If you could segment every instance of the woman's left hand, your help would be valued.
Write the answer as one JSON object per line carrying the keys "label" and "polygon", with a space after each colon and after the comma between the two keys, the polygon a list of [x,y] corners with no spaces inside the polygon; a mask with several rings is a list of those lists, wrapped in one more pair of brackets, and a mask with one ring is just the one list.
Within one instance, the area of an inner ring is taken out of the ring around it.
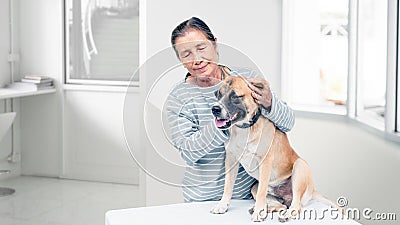
{"label": "woman's left hand", "polygon": [[262,78],[247,78],[248,82],[249,80],[249,85],[248,85],[252,91],[252,96],[258,104],[259,104],[269,111],[271,107],[272,101],[272,95],[269,82]]}

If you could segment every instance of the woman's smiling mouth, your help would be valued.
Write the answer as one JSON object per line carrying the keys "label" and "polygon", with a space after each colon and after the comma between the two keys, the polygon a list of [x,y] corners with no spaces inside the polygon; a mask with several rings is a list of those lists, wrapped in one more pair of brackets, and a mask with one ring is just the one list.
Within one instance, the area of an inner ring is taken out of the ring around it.
{"label": "woman's smiling mouth", "polygon": [[206,71],[208,64],[207,62],[207,64],[199,68],[193,70],[200,72],[201,73],[202,73]]}

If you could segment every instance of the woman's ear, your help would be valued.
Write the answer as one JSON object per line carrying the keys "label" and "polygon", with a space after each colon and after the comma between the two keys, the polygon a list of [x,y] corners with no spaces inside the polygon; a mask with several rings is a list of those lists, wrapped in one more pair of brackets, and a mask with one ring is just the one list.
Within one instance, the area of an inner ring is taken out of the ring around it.
{"label": "woman's ear", "polygon": [[219,50],[217,42],[217,38],[215,37],[214,36],[214,41],[212,43],[213,46],[217,55],[217,62],[215,63],[218,63],[219,59]]}
{"label": "woman's ear", "polygon": [[212,41],[212,43],[216,50],[218,50],[218,46],[217,41],[218,40],[215,36],[214,41]]}

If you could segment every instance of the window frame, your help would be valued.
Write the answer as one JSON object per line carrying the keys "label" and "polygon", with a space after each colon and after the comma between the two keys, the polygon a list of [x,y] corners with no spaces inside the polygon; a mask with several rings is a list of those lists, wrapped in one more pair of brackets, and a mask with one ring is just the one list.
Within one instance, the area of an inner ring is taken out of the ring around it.
{"label": "window frame", "polygon": [[[70,35],[69,28],[69,20],[68,16],[70,15],[69,9],[68,0],[63,0],[63,26],[64,48],[64,86],[72,87],[72,85],[89,86],[99,86],[101,90],[103,86],[104,87],[111,86],[118,87],[140,87],[140,75],[138,81],[134,81],[130,80],[126,81],[104,80],[94,79],[87,79],[71,78],[69,64],[70,66],[70,56],[69,39]],[[141,23],[144,16],[142,14],[142,9],[145,5],[143,0],[138,0],[139,4],[139,46],[141,41],[143,39],[141,33],[143,29]],[[139,56],[139,67],[135,69],[135,73],[139,68],[141,64],[141,55],[143,55],[141,48],[139,47],[138,56]],[[130,78],[132,80],[132,74]]]}
{"label": "window frame", "polygon": [[385,121],[385,130],[386,136],[392,139],[396,140],[400,140],[400,129],[399,131],[400,123],[400,103],[399,90],[400,86],[399,75],[399,64],[400,66],[399,57],[400,46],[399,23],[399,0],[389,0],[388,9],[388,37],[387,78],[387,84],[386,101],[387,99],[386,112],[387,118]]}
{"label": "window frame", "polygon": [[400,49],[399,20],[399,5],[398,0],[388,0],[387,41],[387,56],[386,79],[386,100],[384,124],[380,124],[368,117],[359,116],[357,112],[358,77],[358,60],[357,56],[358,52],[358,0],[349,0],[348,29],[348,63],[347,86],[347,93],[346,112],[344,113],[334,106],[330,107],[318,107],[299,106],[290,101],[291,95],[291,75],[290,66],[293,59],[291,57],[292,44],[290,31],[293,25],[291,16],[294,10],[291,0],[283,0],[282,5],[282,41],[281,70],[282,72],[281,81],[282,98],[288,101],[295,111],[302,115],[314,115],[318,118],[344,118],[386,138],[386,139],[400,143],[400,96],[399,98],[400,81],[398,73],[398,67],[400,63],[399,53]]}
{"label": "window frame", "polygon": [[399,125],[398,116],[399,118],[399,94],[400,94],[398,90],[400,86],[398,71],[399,63],[399,45],[400,41],[399,36],[399,7],[398,0],[388,0],[388,42],[387,65],[387,78],[386,93],[385,126],[385,135],[388,139],[400,142],[400,134],[398,129]]}

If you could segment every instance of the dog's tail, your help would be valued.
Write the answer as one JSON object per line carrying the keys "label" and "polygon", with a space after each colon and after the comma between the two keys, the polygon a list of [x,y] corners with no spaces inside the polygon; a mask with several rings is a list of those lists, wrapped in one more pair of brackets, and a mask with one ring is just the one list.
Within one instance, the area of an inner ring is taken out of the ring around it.
{"label": "dog's tail", "polygon": [[333,202],[327,198],[317,191],[314,190],[312,197],[313,200],[316,200],[328,205],[338,210],[342,215],[346,215],[346,213],[344,209],[337,204]]}

